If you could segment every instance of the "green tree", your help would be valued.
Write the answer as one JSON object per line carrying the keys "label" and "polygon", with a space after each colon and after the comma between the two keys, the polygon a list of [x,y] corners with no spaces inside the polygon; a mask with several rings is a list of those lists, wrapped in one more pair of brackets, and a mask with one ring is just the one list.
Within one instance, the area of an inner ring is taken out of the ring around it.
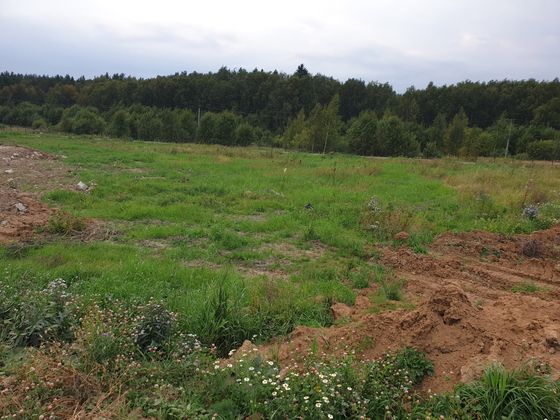
{"label": "green tree", "polygon": [[127,138],[131,136],[130,121],[130,115],[125,109],[120,109],[115,112],[111,118],[110,123],[108,129],[108,134],[116,137]]}
{"label": "green tree", "polygon": [[362,111],[358,117],[352,120],[347,133],[349,152],[361,155],[373,155],[380,154],[380,149],[378,144],[376,135],[377,125],[377,117],[374,111]]}
{"label": "green tree", "polygon": [[298,145],[296,140],[301,134],[305,128],[305,114],[303,109],[301,109],[295,118],[290,121],[287,126],[282,137],[282,145],[287,148],[292,148]]}
{"label": "green tree", "polygon": [[257,134],[255,128],[248,123],[244,122],[237,126],[235,133],[235,140],[234,144],[240,146],[245,146],[253,144],[257,141]]}
{"label": "green tree", "polygon": [[379,149],[379,155],[386,156],[417,156],[420,152],[420,147],[414,135],[399,117],[395,115],[387,113],[378,121],[376,135],[376,139]]}
{"label": "green tree", "polygon": [[468,125],[468,118],[462,107],[454,117],[447,129],[444,140],[444,148],[446,153],[453,155],[457,155],[459,150],[466,138]]}

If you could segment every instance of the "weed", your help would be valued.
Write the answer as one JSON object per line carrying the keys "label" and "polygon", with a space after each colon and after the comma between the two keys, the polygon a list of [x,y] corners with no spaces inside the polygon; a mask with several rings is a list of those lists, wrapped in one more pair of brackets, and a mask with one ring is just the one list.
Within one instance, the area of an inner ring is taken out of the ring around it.
{"label": "weed", "polygon": [[543,290],[543,288],[531,282],[527,281],[517,284],[511,288],[512,292],[519,293],[535,293]]}
{"label": "weed", "polygon": [[542,253],[542,245],[540,241],[533,239],[531,239],[522,244],[522,254],[527,257],[531,258],[535,258],[540,256]]}
{"label": "weed", "polygon": [[52,234],[65,235],[77,233],[83,231],[86,227],[86,222],[82,219],[71,214],[63,211],[59,211],[49,218],[48,223],[46,227],[46,231]]}
{"label": "weed", "polygon": [[389,300],[394,301],[401,301],[403,296],[402,293],[402,288],[404,284],[403,280],[389,279],[385,279],[380,282],[381,289],[380,289],[384,297]]}

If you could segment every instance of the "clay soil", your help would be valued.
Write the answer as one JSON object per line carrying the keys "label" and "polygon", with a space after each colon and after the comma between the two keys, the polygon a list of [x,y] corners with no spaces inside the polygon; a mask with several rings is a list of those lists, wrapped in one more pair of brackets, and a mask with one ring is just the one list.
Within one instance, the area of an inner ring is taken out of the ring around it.
{"label": "clay soil", "polygon": [[[468,382],[480,375],[486,366],[498,362],[511,369],[529,361],[537,362],[558,378],[560,370],[560,224],[548,230],[511,237],[481,232],[441,235],[432,245],[428,254],[416,254],[406,246],[382,249],[382,264],[394,268],[396,276],[406,281],[405,292],[407,304],[398,309],[374,313],[371,299],[377,291],[375,287],[362,290],[353,307],[337,304],[332,307],[338,321],[330,328],[298,327],[288,339],[260,348],[265,354],[278,357],[285,366],[297,363],[315,346],[326,355],[354,354],[357,359],[373,359],[388,351],[411,345],[425,352],[434,363],[436,373],[424,381],[422,387],[424,391],[440,392],[449,390],[459,382]],[[525,289],[528,284],[533,288],[529,292]],[[244,348],[251,348],[250,343],[245,343]]]}
{"label": "clay soil", "polygon": [[[7,243],[27,240],[37,235],[37,231],[46,224],[55,210],[49,207],[40,201],[41,193],[58,188],[68,188],[73,181],[72,175],[64,166],[62,161],[51,155],[28,148],[14,146],[0,145],[0,243]],[[16,208],[17,203],[23,204],[25,210],[21,211]]]}

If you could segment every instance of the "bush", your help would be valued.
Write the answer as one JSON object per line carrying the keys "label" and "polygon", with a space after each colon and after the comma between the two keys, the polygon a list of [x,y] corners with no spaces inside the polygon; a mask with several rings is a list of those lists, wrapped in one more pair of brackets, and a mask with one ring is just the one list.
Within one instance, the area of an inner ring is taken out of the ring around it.
{"label": "bush", "polygon": [[0,319],[2,326],[0,333],[0,341],[5,341],[13,347],[28,346],[38,346],[46,341],[55,340],[71,340],[73,336],[72,330],[76,319],[76,314],[73,297],[67,290],[67,286],[63,279],[58,279],[51,282],[45,289],[38,291],[23,291],[1,284],[0,293]]}
{"label": "bush", "polygon": [[532,159],[539,160],[558,160],[560,157],[560,142],[551,140],[541,140],[539,141],[532,142],[527,145],[527,152],[528,156]]}

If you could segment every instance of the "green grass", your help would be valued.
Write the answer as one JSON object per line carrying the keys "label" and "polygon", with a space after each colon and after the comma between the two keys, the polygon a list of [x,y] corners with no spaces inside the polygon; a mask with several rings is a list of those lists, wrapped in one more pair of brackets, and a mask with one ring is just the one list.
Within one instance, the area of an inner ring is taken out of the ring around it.
{"label": "green grass", "polygon": [[[430,241],[441,232],[483,229],[509,234],[544,228],[560,217],[560,198],[550,191],[560,191],[560,178],[551,166],[498,160],[466,164],[456,160],[373,159],[339,155],[324,156],[268,149],[114,141],[109,139],[0,132],[0,143],[18,144],[67,157],[63,161],[78,179],[96,187],[88,194],[64,189],[46,192],[42,200],[60,210],[43,229],[51,235],[38,241],[0,246],[0,318],[5,328],[0,331],[0,376],[20,376],[30,383],[55,371],[72,386],[37,387],[29,399],[24,385],[14,389],[14,405],[0,406],[0,414],[12,414],[15,407],[26,406],[28,416],[38,417],[60,394],[88,408],[97,405],[118,419],[136,412],[159,418],[210,417],[215,411],[231,417],[263,414],[288,418],[305,414],[305,401],[292,402],[310,392],[322,399],[318,378],[293,377],[293,391],[273,399],[262,377],[253,389],[236,382],[231,372],[251,378],[255,371],[236,366],[216,370],[210,361],[224,355],[247,339],[262,342],[291,331],[297,325],[328,326],[334,323],[330,307],[335,301],[352,305],[359,290],[377,284],[377,293],[372,296],[372,312],[413,308],[403,291],[404,282],[378,263],[376,244],[382,242],[391,245],[399,231],[409,232],[408,246],[416,253],[427,253]],[[433,371],[431,362],[411,348],[356,370],[347,360],[319,365],[315,372],[335,373],[343,385],[336,416],[352,416],[348,402],[362,398],[359,409],[374,419],[386,415],[387,406],[398,417],[418,412],[417,419],[436,414],[451,418],[529,417],[558,415],[558,384],[538,375],[493,369],[473,385],[457,388],[456,393],[424,401],[416,396],[405,407],[403,390]],[[80,238],[87,219],[93,219],[114,233],[82,242]],[[13,352],[14,345],[34,345],[54,340],[71,341],[61,347],[46,347],[37,352]],[[522,204],[545,201],[540,218],[534,221],[521,217]],[[185,333],[197,334],[203,353],[185,354]],[[542,289],[530,282],[514,286],[513,291],[533,293]],[[83,399],[82,390],[73,391],[75,383],[88,383],[89,402]],[[101,404],[108,390],[122,388],[122,396],[110,396],[108,405]],[[51,281],[64,278],[64,286],[54,293]],[[317,417],[324,418],[327,412],[313,404]],[[373,196],[379,208],[367,208]],[[265,364],[258,358],[254,362],[258,370]],[[365,348],[374,344],[366,340],[360,345]]]}
{"label": "green grass", "polygon": [[525,281],[527,282],[522,282],[518,284],[517,284],[511,288],[512,292],[519,293],[535,293],[544,290],[544,289],[536,284],[532,283],[533,282]]}
{"label": "green grass", "polygon": [[[279,320],[263,339],[291,328],[295,324],[328,325],[332,322],[327,305],[334,300],[353,304],[356,289],[367,287],[378,276],[370,262],[376,259],[375,243],[382,241],[391,242],[393,235],[403,229],[410,233],[409,246],[416,252],[427,252],[427,244],[440,232],[486,229],[507,233],[536,230],[541,224],[523,218],[517,206],[507,204],[501,192],[484,191],[483,196],[474,186],[466,193],[462,180],[472,176],[479,181],[493,173],[511,189],[518,185],[517,198],[525,194],[523,177],[531,175],[535,185],[557,186],[547,167],[520,170],[514,184],[508,162],[463,164],[454,160],[426,161],[396,159],[374,159],[340,155],[323,156],[267,149],[135,142],[98,138],[1,132],[1,143],[19,144],[66,157],[63,161],[79,180],[96,185],[89,194],[64,189],[47,192],[43,201],[62,210],[64,217],[54,218],[47,229],[57,234],[47,242],[0,249],[0,268],[5,272],[6,282],[17,283],[22,278],[29,279],[29,287],[41,287],[58,276],[69,281],[71,290],[84,296],[102,295],[127,299],[156,297],[168,303],[171,309],[192,318],[203,309],[208,296],[226,278],[239,307],[260,326],[259,314],[266,302],[266,314]],[[81,243],[66,234],[81,229],[81,220],[95,218],[117,232],[109,239]],[[241,268],[263,265],[283,271],[284,277],[250,275]],[[386,302],[397,302],[402,298],[399,285],[381,284]],[[373,215],[367,206],[374,195],[382,211]],[[380,222],[380,229],[371,229],[370,222]],[[336,177],[332,177],[332,168],[336,164]]]}

